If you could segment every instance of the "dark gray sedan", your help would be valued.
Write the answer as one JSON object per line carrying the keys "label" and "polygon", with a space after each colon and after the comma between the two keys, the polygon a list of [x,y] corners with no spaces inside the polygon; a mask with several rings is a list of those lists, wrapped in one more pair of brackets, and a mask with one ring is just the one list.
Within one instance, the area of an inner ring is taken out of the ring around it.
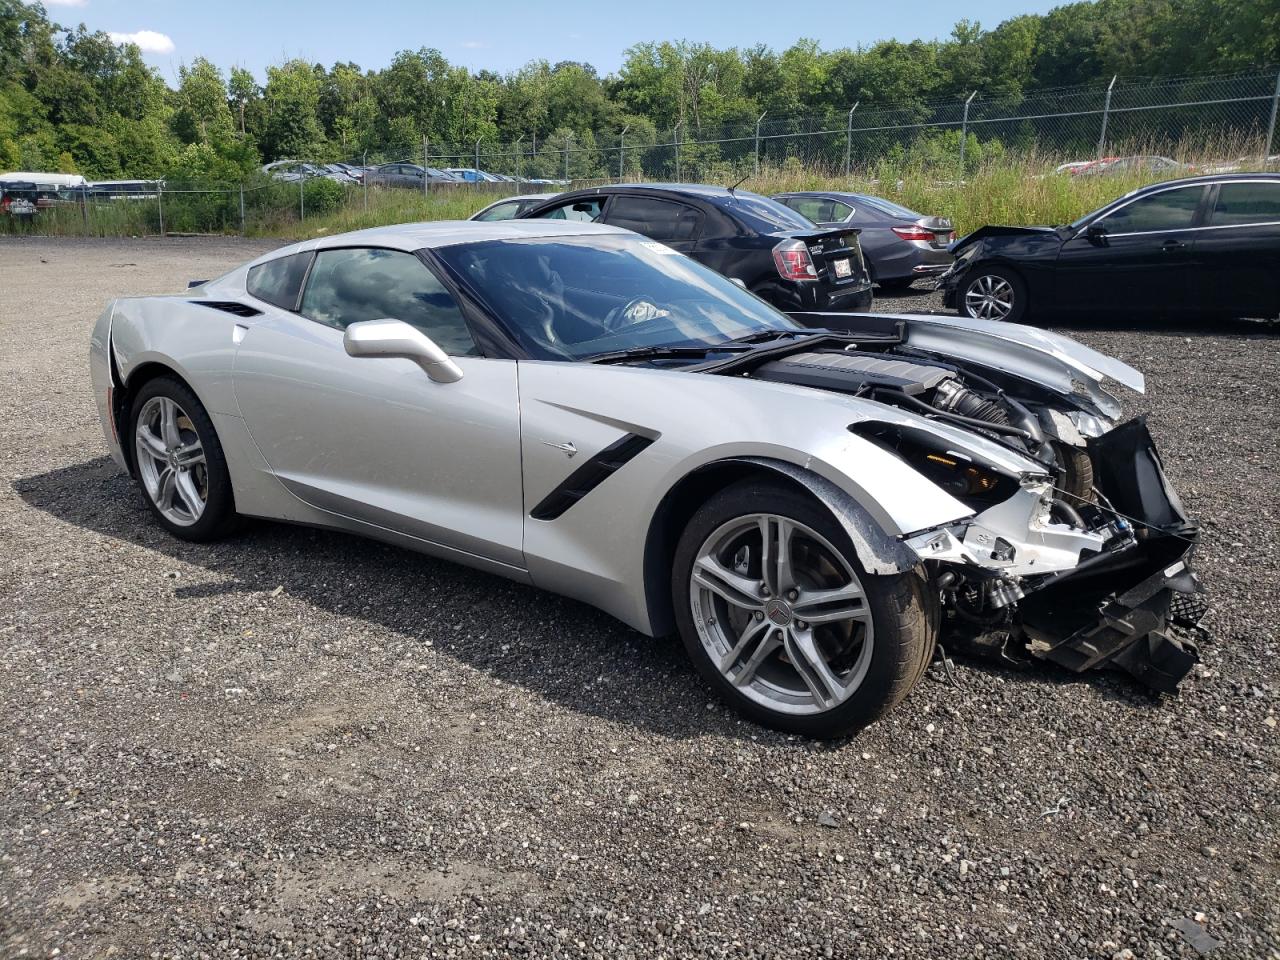
{"label": "dark gray sedan", "polygon": [[777,195],[773,198],[821,226],[860,228],[859,240],[874,281],[884,290],[902,289],[921,277],[942,274],[953,262],[947,246],[956,238],[951,221],[945,218],[923,215],[885,199],[873,196],[846,192],[797,192]]}

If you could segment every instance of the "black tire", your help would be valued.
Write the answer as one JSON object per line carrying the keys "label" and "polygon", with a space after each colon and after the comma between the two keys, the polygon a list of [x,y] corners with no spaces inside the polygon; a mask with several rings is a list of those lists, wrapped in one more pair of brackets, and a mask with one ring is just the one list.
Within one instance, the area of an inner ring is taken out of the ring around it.
{"label": "black tire", "polygon": [[[938,619],[931,615],[925,578],[917,571],[891,575],[870,575],[859,560],[845,531],[824,507],[802,492],[782,482],[752,480],[733,485],[713,496],[695,513],[680,538],[673,563],[671,587],[678,629],[688,654],[700,674],[723,699],[754,721],[784,731],[822,739],[847,736],[870,724],[901,702],[923,675],[934,653]],[[748,697],[721,673],[704,646],[694,622],[691,576],[700,547],[724,524],[758,512],[784,516],[810,527],[840,551],[861,582],[872,616],[875,637],[869,665],[861,684],[841,704],[822,712],[795,714],[771,709]]]}
{"label": "black tire", "polygon": [[889,292],[899,292],[911,288],[916,278],[912,276],[907,276],[877,281],[878,286],[883,290]]}
{"label": "black tire", "polygon": [[[959,312],[963,315],[978,319],[1002,319],[1006,322],[1015,323],[1025,323],[1029,315],[1030,307],[1027,284],[1017,271],[1003,266],[983,266],[979,265],[971,269],[963,281],[957,294],[956,305]],[[1003,281],[1012,289],[1013,302],[1008,314],[1001,318],[983,317],[971,311],[968,301],[969,292],[983,282],[985,278],[990,278],[995,282]]]}
{"label": "black tire", "polygon": [[[161,376],[146,382],[130,404],[127,441],[141,495],[159,524],[175,537],[194,542],[207,542],[220,539],[235,531],[240,522],[235,510],[234,497],[225,457],[212,422],[207,412],[190,388],[174,377]],[[185,414],[203,449],[206,494],[203,512],[193,524],[176,524],[164,515],[148,493],[142,480],[135,447],[139,418],[148,401],[158,397],[165,397],[175,402]]]}

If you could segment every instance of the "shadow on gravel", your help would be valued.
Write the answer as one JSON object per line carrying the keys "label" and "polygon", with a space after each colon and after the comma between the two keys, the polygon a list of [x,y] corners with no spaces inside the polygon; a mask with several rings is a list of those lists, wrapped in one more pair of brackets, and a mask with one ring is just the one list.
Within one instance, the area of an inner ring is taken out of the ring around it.
{"label": "shadow on gravel", "polygon": [[[212,582],[177,585],[161,567],[151,575],[182,600],[213,600],[238,594],[272,595],[278,590],[333,616],[357,618],[445,654],[573,710],[676,739],[708,735],[783,741],[786,736],[738,719],[731,711],[707,708],[714,696],[695,675],[677,638],[649,638],[584,604],[452,563],[352,535],[254,520],[242,534],[214,544],[191,544],[172,537],[155,524],[135,484],[106,457],[14,481],[14,489],[27,504],[63,522],[154,551],[173,560],[201,567],[220,578]],[[1044,686],[1088,682],[1105,698],[1154,705],[1160,700],[1125,680],[1101,674],[1076,675],[1044,663],[1017,668],[961,655],[954,658],[967,668]],[[279,654],[285,657],[295,641],[281,636]],[[841,741],[811,744],[814,749],[838,749]]]}
{"label": "shadow on gravel", "polygon": [[[14,490],[28,504],[60,521],[209,570],[218,580],[189,584],[167,578],[172,568],[156,562],[143,588],[169,590],[179,599],[213,601],[236,594],[270,595],[277,589],[332,616],[357,618],[440,652],[575,711],[642,728],[672,739],[709,735],[784,741],[786,737],[742,721],[724,709],[707,710],[714,697],[692,670],[677,638],[648,638],[587,605],[485,573],[356,536],[266,521],[252,521],[242,534],[214,544],[190,544],[170,536],[154,523],[137,487],[107,456],[14,481]],[[278,659],[286,659],[297,641],[279,636]],[[136,578],[123,586],[132,598],[139,588]]]}

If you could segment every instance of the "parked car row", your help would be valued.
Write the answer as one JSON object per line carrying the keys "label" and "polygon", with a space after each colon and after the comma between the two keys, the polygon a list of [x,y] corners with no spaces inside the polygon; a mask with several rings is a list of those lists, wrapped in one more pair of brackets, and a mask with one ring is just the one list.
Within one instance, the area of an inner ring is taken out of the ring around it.
{"label": "parked car row", "polygon": [[437,168],[406,161],[399,161],[367,166],[339,162],[319,164],[294,160],[279,160],[262,166],[261,171],[279,181],[296,183],[300,180],[322,178],[345,184],[354,184],[367,182],[371,185],[420,189],[439,184],[520,182],[535,185],[563,185],[568,182],[538,178],[516,178],[472,168]]}

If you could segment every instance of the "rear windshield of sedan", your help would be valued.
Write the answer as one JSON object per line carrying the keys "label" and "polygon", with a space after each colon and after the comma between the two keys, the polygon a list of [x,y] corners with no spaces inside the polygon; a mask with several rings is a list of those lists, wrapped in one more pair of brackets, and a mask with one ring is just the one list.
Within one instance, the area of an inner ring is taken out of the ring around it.
{"label": "rear windshield of sedan", "polygon": [[630,236],[590,236],[491,241],[438,248],[434,251],[458,281],[468,288],[534,358],[555,360],[576,359],[638,347],[714,345],[762,331],[799,329],[792,320],[719,274],[657,242]]}
{"label": "rear windshield of sedan", "polygon": [[748,192],[736,192],[731,199],[725,199],[723,209],[729,212],[737,210],[776,229],[785,230],[812,230],[815,224],[803,215],[783,204],[770,198]]}

